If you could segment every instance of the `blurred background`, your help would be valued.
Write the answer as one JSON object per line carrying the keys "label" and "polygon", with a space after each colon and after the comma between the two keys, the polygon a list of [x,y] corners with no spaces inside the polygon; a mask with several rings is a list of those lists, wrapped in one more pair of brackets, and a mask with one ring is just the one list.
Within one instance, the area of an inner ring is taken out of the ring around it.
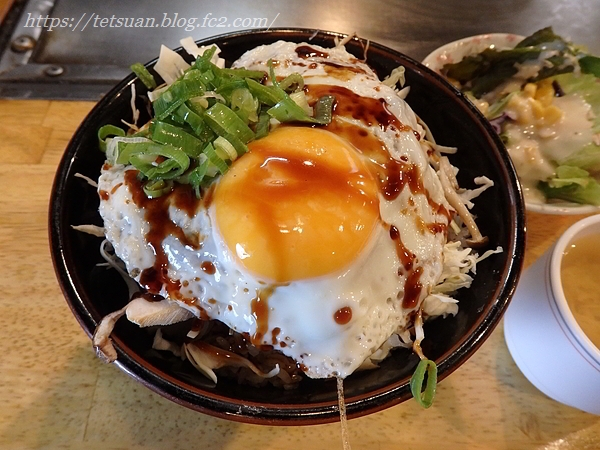
{"label": "blurred background", "polygon": [[526,35],[546,26],[553,26],[557,33],[586,46],[593,53],[600,54],[600,43],[589,30],[596,30],[600,21],[600,8],[597,0],[506,0],[500,1],[478,0],[373,0],[368,2],[356,0],[306,0],[299,2],[288,0],[238,1],[189,1],[139,0],[126,2],[117,0],[0,0],[0,98],[86,99],[97,100],[113,85],[129,73],[128,67],[135,62],[146,62],[156,57],[161,44],[178,48],[180,38],[191,36],[197,40],[216,35],[255,28],[301,27],[357,34],[361,37],[385,45],[420,60],[437,47],[459,38],[483,33],[504,32]]}

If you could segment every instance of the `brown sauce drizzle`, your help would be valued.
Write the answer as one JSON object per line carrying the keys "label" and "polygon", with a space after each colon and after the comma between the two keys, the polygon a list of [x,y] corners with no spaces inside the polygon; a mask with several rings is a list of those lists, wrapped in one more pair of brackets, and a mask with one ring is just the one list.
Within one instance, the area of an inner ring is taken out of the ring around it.
{"label": "brown sauce drizzle", "polygon": [[364,70],[358,67],[354,66],[347,66],[327,61],[322,62],[324,67],[325,71],[329,76],[339,79],[343,81],[347,81],[353,78],[357,74],[365,74]]}
{"label": "brown sauce drizzle", "polygon": [[105,201],[109,200],[110,196],[109,192],[108,192],[104,190],[99,190],[99,195],[101,199]]}
{"label": "brown sauce drizzle", "polygon": [[433,234],[444,233],[447,231],[448,225],[444,223],[440,223],[437,222],[433,223],[429,223],[426,225],[428,230]]}
{"label": "brown sauce drizzle", "polygon": [[141,181],[137,178],[138,170],[127,170],[125,174],[125,183],[130,189],[134,203],[145,211],[145,218],[150,228],[146,236],[148,243],[153,249],[155,256],[155,262],[153,266],[142,271],[139,283],[151,293],[158,294],[165,284],[167,291],[172,298],[181,298],[179,281],[170,279],[168,275],[169,260],[162,247],[162,242],[168,235],[172,235],[184,245],[194,248],[199,248],[198,236],[188,237],[183,230],[170,219],[168,210],[171,202],[185,211],[190,216],[195,213],[199,202],[190,187],[186,185],[175,185],[171,193],[152,199],[148,198],[144,192]]}
{"label": "brown sauce drizzle", "polygon": [[124,184],[121,182],[117,184],[111,189],[111,194],[113,194]]}
{"label": "brown sauce drizzle", "polygon": [[213,183],[207,188],[203,191],[202,196],[202,202],[205,209],[208,209],[212,202],[214,196],[215,184]]}
{"label": "brown sauce drizzle", "polygon": [[[399,161],[392,158],[381,140],[365,129],[343,121],[335,120],[335,115],[359,120],[367,126],[379,126],[384,130],[391,126],[399,131],[413,132],[412,128],[403,124],[392,114],[387,110],[383,99],[377,99],[362,97],[343,87],[326,85],[310,85],[305,87],[309,100],[313,102],[324,95],[333,95],[337,98],[334,107],[334,120],[324,128],[348,140],[373,163],[375,172],[377,172],[380,185],[380,190],[387,200],[395,200],[407,184],[412,192],[425,194],[433,210],[450,217],[447,211],[442,211],[443,206],[433,202],[423,185],[421,175],[418,166],[408,163],[406,157]],[[419,139],[418,132],[415,136]]]}
{"label": "brown sauce drizzle", "polygon": [[334,107],[334,114],[359,120],[368,126],[379,126],[384,130],[393,125],[399,131],[411,131],[413,129],[401,123],[399,119],[387,110],[384,99],[377,99],[359,96],[359,95],[344,87],[327,85],[307,85],[305,89],[309,98],[314,101],[325,95],[332,95],[336,97],[336,101]]}
{"label": "brown sauce drizzle", "polygon": [[[323,128],[347,140],[372,162],[372,170],[377,173],[380,186],[380,190],[386,199],[394,201],[407,184],[413,193],[420,193],[426,196],[428,203],[436,214],[445,216],[450,221],[453,215],[445,206],[432,200],[422,183],[420,171],[416,165],[409,164],[406,157],[402,156],[400,161],[391,158],[383,142],[367,130],[353,124],[335,119]],[[435,234],[447,231],[448,224],[435,222],[423,225],[422,230]],[[414,200],[410,199],[409,204],[414,207]]]}
{"label": "brown sauce drizzle", "polygon": [[315,49],[307,45],[297,46],[295,51],[299,57],[306,59],[306,58],[317,57],[325,58],[330,57],[328,53]]}
{"label": "brown sauce drizzle", "polygon": [[323,128],[347,140],[361,153],[369,159],[374,161],[379,165],[384,166],[390,157],[388,152],[383,142],[378,138],[367,130],[350,123],[339,120],[333,120]]}
{"label": "brown sauce drizzle", "polygon": [[422,267],[414,267],[414,263],[416,259],[416,255],[406,248],[403,243],[398,228],[391,224],[390,229],[390,237],[395,243],[398,257],[407,272],[407,276],[404,287],[404,296],[402,302],[403,309],[411,309],[416,307],[422,290],[423,286],[420,280],[423,271]]}
{"label": "brown sauce drizzle", "polygon": [[423,185],[419,169],[416,165],[406,163],[390,158],[386,166],[386,178],[380,181],[383,195],[389,200],[393,200],[397,198],[406,185],[408,185],[412,193],[419,193],[427,195],[429,197]]}
{"label": "brown sauce drizzle", "polygon": [[191,218],[195,216],[199,205],[199,202],[193,190],[189,188],[185,189],[180,188],[177,184],[169,196],[171,196],[171,200],[174,206],[183,211]]}
{"label": "brown sauce drizzle", "polygon": [[255,318],[256,322],[256,333],[250,338],[251,343],[257,346],[262,345],[262,341],[268,330],[269,316],[268,298],[272,295],[274,288],[269,286],[268,288],[262,289],[257,292],[257,296],[251,301],[251,308],[252,314]]}
{"label": "brown sauce drizzle", "polygon": [[208,261],[203,261],[201,264],[201,269],[206,273],[210,275],[214,275],[216,272],[216,268],[214,264],[212,262]]}
{"label": "brown sauce drizzle", "polygon": [[402,264],[407,271],[411,271],[413,267],[414,261],[416,259],[416,255],[406,248],[403,243],[400,235],[399,231],[396,226],[392,225],[390,227],[390,238],[395,242],[396,246],[396,251],[399,259]]}
{"label": "brown sauce drizzle", "polygon": [[281,330],[279,327],[275,327],[272,331],[272,344],[275,345],[276,345],[278,341],[277,336],[280,334]]}
{"label": "brown sauce drizzle", "polygon": [[405,282],[404,295],[402,306],[406,309],[411,309],[416,307],[423,287],[422,283],[420,281],[421,276],[423,271],[422,267],[418,267],[414,270],[409,272],[409,274]]}
{"label": "brown sauce drizzle", "polygon": [[337,324],[342,325],[349,323],[352,318],[352,309],[349,307],[342,307],[334,313],[334,320]]}

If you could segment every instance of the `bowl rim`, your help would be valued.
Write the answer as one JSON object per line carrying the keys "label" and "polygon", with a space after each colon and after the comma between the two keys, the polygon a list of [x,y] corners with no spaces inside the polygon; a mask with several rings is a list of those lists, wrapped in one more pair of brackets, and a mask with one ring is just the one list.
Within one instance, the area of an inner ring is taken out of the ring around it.
{"label": "bowl rim", "polygon": [[[214,394],[207,397],[206,392],[175,378],[154,366],[149,370],[147,362],[118,337],[112,336],[118,356],[116,365],[130,376],[164,397],[191,409],[230,420],[250,423],[272,425],[305,425],[320,424],[339,421],[338,402],[327,401],[305,405],[301,404],[286,404],[271,406],[249,401],[233,405],[227,398]],[[515,290],[524,260],[525,230],[524,207],[521,189],[516,180],[516,173],[502,143],[487,121],[480,120],[480,124],[500,151],[499,155],[505,164],[504,168],[513,187],[508,191],[514,202],[511,210],[509,248],[504,250],[511,253],[502,270],[505,275],[493,294],[495,302],[488,302],[481,312],[481,318],[477,320],[461,340],[438,358],[439,382],[445,378],[469,358],[483,343],[497,325]],[[130,85],[135,82],[135,74],[130,74],[109,91],[94,107],[80,125],[68,145],[58,167],[50,196],[49,223],[49,236],[52,259],[61,289],[70,308],[82,328],[91,337],[98,322],[87,308],[74,280],[71,264],[67,261],[65,253],[66,239],[60,225],[61,215],[67,205],[61,200],[80,144],[86,134],[84,130],[85,125],[99,117],[116,102],[119,97],[129,92]],[[352,418],[376,412],[402,402],[411,397],[408,380],[401,380],[376,390],[346,399],[347,417]],[[273,35],[273,41],[289,38],[309,39],[316,36],[329,39],[343,39],[348,35],[336,32],[306,28],[272,28],[245,30],[213,36],[197,41],[198,45],[208,45],[242,38],[249,35]],[[407,63],[430,77],[443,89],[458,97],[462,107],[481,119],[481,114],[465,97],[441,76],[410,57],[380,44],[370,42],[369,48],[395,57]],[[352,41],[364,45],[365,40],[354,37]],[[144,65],[153,67],[157,58]],[[204,404],[198,404],[198,396],[203,397]]]}
{"label": "bowl rim", "polygon": [[553,249],[550,258],[549,268],[551,293],[550,297],[551,301],[557,309],[560,317],[564,323],[566,328],[565,333],[571,341],[577,342],[583,351],[594,361],[596,366],[600,367],[600,350],[585,333],[577,321],[571,309],[564,293],[561,271],[564,253],[568,246],[579,238],[594,234],[595,235],[600,235],[600,214],[596,214],[585,218],[578,221],[572,225],[560,236]]}
{"label": "bowl rim", "polygon": [[[463,54],[463,51],[472,44],[476,51],[480,51],[491,46],[501,46],[505,48],[510,48],[509,43],[517,43],[526,36],[510,33],[489,33],[465,37],[445,44],[429,53],[422,61],[424,65],[438,73],[441,67],[439,59],[455,54],[462,55],[461,59],[468,54],[473,53],[473,51],[468,51]],[[543,214],[556,215],[575,215],[596,213],[600,212],[600,206],[588,204],[580,204],[563,201],[558,201],[550,203],[546,203],[526,198],[525,203],[527,211]]]}

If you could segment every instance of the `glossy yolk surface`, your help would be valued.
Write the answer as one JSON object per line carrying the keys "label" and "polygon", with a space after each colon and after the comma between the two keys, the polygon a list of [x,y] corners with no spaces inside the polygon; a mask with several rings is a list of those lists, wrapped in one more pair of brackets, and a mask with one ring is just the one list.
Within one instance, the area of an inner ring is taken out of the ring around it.
{"label": "glossy yolk surface", "polygon": [[345,267],[355,260],[368,241],[379,218],[378,186],[375,180],[351,145],[331,132],[308,127],[280,127],[264,138],[253,142],[249,146],[250,152],[237,160],[219,182],[213,197],[218,228],[227,245],[238,257],[247,269],[270,281],[283,282],[325,275]]}

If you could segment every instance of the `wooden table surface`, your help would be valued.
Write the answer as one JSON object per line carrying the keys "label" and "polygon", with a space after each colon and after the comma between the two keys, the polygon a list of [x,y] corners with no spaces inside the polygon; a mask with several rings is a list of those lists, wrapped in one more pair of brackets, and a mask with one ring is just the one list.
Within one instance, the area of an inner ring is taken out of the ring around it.
{"label": "wooden table surface", "polygon": [[[100,449],[223,448],[228,449],[341,448],[339,424],[304,427],[266,427],[229,422],[191,411],[162,398],[134,381],[116,367],[103,364],[95,357],[89,340],[72,315],[59,289],[50,258],[47,231],[48,202],[55,170],[70,137],[94,103],[78,102],[0,100],[0,266],[4,270],[0,300],[0,448],[96,448]],[[502,322],[473,357],[439,385],[436,402],[432,408],[424,411],[411,401],[349,423],[350,440],[354,449],[559,449],[600,448],[600,418],[557,403],[543,395],[525,379],[512,360],[505,344]],[[549,216],[529,214],[525,266],[529,265],[552,245],[561,233],[582,216]]]}

